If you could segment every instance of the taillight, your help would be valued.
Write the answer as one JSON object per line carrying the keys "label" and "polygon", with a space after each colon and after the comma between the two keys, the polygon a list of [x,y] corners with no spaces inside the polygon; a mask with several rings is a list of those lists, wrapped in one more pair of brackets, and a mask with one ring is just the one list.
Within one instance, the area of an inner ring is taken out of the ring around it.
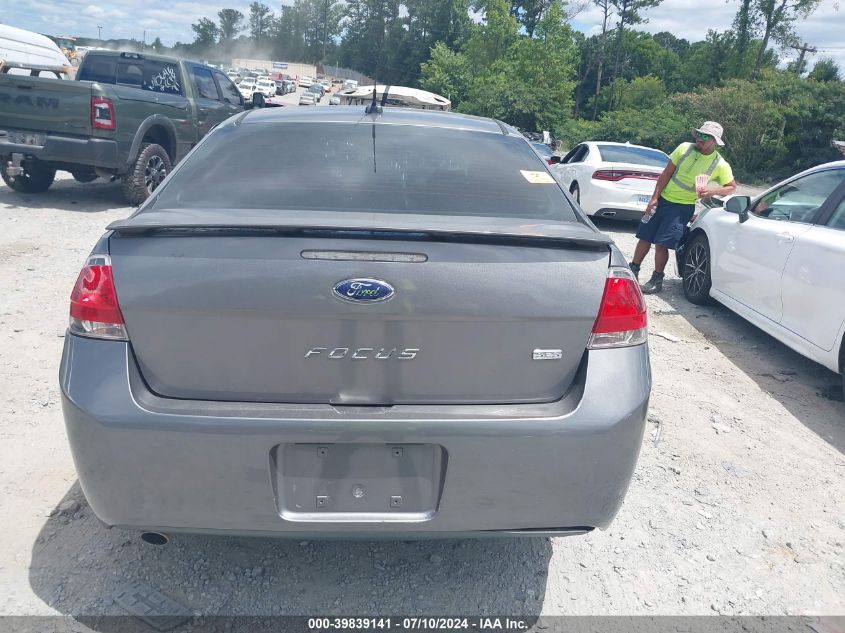
{"label": "taillight", "polygon": [[116,120],[114,106],[112,100],[104,97],[96,96],[91,96],[91,115],[92,125],[93,129],[116,130]]}
{"label": "taillight", "polygon": [[611,267],[608,273],[598,315],[594,324],[588,348],[593,349],[630,346],[644,343],[647,339],[647,315],[645,302],[639,285],[630,269],[619,267]]}
{"label": "taillight", "polygon": [[592,178],[596,180],[617,181],[627,178],[650,180],[657,180],[660,175],[650,172],[646,172],[634,170],[605,169],[607,170],[597,170],[592,174]]}
{"label": "taillight", "polygon": [[114,284],[110,256],[102,254],[97,254],[89,256],[79,275],[71,295],[69,331],[74,334],[94,338],[118,340],[128,340],[127,335]]}

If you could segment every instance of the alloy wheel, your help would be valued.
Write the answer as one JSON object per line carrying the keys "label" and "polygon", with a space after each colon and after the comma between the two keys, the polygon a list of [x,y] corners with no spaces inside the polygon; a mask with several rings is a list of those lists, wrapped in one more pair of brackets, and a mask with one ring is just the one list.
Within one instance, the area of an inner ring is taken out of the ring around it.
{"label": "alloy wheel", "polygon": [[167,175],[167,170],[163,160],[159,155],[154,155],[149,158],[145,167],[145,184],[148,192],[151,193],[158,187]]}
{"label": "alloy wheel", "polygon": [[684,283],[689,294],[694,295],[698,295],[703,289],[706,282],[709,265],[709,257],[705,245],[700,242],[695,243],[685,259],[684,272]]}

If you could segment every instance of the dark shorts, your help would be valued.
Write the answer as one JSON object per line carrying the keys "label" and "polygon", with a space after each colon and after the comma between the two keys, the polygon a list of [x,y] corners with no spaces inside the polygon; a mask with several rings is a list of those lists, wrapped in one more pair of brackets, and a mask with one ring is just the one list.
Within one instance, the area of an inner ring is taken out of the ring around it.
{"label": "dark shorts", "polygon": [[676,249],[684,235],[684,229],[694,214],[695,204],[681,204],[669,202],[661,197],[656,208],[655,212],[647,223],[640,222],[636,235],[636,237],[645,241],[671,249]]}

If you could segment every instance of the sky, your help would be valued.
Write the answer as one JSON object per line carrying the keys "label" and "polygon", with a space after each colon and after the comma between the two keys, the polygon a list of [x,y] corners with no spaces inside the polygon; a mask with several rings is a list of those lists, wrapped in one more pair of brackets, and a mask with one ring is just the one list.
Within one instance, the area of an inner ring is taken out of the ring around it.
{"label": "sky", "polygon": [[[165,45],[172,45],[177,41],[190,42],[195,38],[190,26],[202,17],[215,18],[218,9],[229,7],[237,9],[248,15],[249,0],[212,1],[162,0],[1,0],[0,22],[49,35],[72,35],[97,38],[99,25],[103,39],[133,38],[150,42],[158,36]],[[667,31],[690,41],[704,40],[709,29],[724,30],[730,27],[739,4],[738,0],[664,0],[662,4],[645,12],[648,22],[635,28],[653,33]],[[845,72],[845,38],[841,35],[845,27],[845,0],[822,0],[814,14],[797,25],[797,32],[802,41],[818,48],[818,53],[808,56],[808,69],[821,57],[833,58]],[[590,35],[600,29],[601,13],[592,4],[573,20],[573,27]],[[797,57],[797,50],[781,54],[783,58]],[[278,1],[264,2],[278,10]],[[283,4],[291,4],[293,0],[285,0]]]}

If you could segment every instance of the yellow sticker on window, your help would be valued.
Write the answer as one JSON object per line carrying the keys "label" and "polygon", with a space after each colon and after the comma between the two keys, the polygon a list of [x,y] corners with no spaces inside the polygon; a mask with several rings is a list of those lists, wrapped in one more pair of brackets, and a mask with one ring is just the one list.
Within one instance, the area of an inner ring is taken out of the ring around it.
{"label": "yellow sticker on window", "polygon": [[556,182],[549,173],[540,171],[534,171],[520,170],[520,172],[529,183],[536,184],[553,184]]}

